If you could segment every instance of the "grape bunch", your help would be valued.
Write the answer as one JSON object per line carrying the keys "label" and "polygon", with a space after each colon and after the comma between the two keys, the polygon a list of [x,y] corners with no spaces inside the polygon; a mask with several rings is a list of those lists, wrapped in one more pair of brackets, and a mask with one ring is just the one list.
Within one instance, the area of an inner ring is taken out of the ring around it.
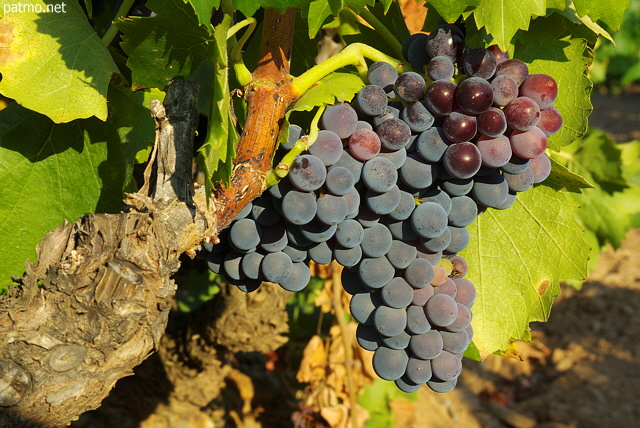
{"label": "grape bunch", "polygon": [[[453,25],[442,25],[428,35],[412,35],[405,43],[405,57],[418,72],[398,73],[392,65],[380,61],[369,65],[368,82],[350,101],[327,106],[320,119],[318,136],[310,147],[290,164],[288,176],[247,206],[220,236],[220,244],[204,246],[209,267],[246,292],[256,289],[262,281],[277,283],[289,292],[302,290],[310,280],[309,260],[322,265],[335,260],[343,266],[342,281],[345,291],[351,295],[350,312],[359,324],[356,331],[358,344],[373,353],[373,367],[380,378],[392,381],[404,392],[418,391],[425,384],[437,393],[452,390],[462,369],[461,357],[473,338],[471,309],[476,295],[474,286],[465,276],[469,265],[457,254],[469,244],[468,226],[487,208],[506,209],[514,203],[517,194],[546,179],[552,166],[545,153],[548,137],[560,129],[563,119],[552,105],[557,95],[557,84],[549,75],[528,73],[527,65],[492,46],[487,49],[466,49],[461,31]],[[304,134],[298,125],[290,125],[289,138],[279,150],[289,150]]]}

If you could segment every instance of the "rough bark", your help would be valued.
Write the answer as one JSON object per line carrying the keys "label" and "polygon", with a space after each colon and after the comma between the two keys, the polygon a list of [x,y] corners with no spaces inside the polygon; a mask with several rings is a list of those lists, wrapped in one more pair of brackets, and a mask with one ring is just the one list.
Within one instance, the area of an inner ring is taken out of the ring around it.
{"label": "rough bark", "polygon": [[[183,97],[188,82],[177,83],[168,90],[164,105],[153,105],[157,125],[155,158],[147,175],[147,185],[138,193],[129,195],[127,209],[118,215],[87,214],[71,225],[65,224],[50,232],[37,247],[38,262],[25,264],[25,275],[17,280],[20,286],[12,288],[7,295],[0,298],[0,426],[52,426],[66,424],[88,410],[97,408],[118,380],[133,373],[133,369],[158,348],[165,329],[175,285],[171,278],[180,266],[179,256],[185,252],[191,256],[203,241],[214,240],[217,232],[227,225],[239,210],[263,190],[265,173],[269,169],[280,122],[291,99],[288,82],[288,57],[295,14],[291,11],[282,15],[267,10],[263,40],[270,40],[270,33],[281,34],[276,38],[282,45],[263,43],[263,62],[256,72],[264,82],[252,86],[247,92],[248,108],[247,129],[240,139],[234,171],[229,188],[221,187],[212,200],[207,201],[203,189],[199,189],[191,196],[193,189],[188,178],[178,176],[191,171],[183,146],[189,146],[195,129],[195,103],[191,96]],[[186,158],[189,166],[175,164]]]}

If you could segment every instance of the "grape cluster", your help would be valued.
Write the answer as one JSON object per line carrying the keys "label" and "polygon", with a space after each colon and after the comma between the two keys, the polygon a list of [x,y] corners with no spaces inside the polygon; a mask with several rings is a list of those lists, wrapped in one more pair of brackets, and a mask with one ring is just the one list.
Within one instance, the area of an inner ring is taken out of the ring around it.
{"label": "grape cluster", "polygon": [[[405,56],[415,69],[425,71],[398,73],[392,65],[378,61],[369,67],[368,82],[351,101],[328,106],[320,119],[320,128],[315,142],[292,162],[287,176],[242,211],[229,228],[220,233],[221,243],[204,247],[210,270],[222,274],[244,291],[253,291],[263,281],[275,282],[291,292],[303,289],[310,279],[309,260],[323,265],[335,260],[343,266],[342,284],[351,297],[350,312],[359,324],[355,335],[361,347],[374,352],[373,367],[381,378],[392,381],[403,391],[415,391],[426,385],[438,393],[453,389],[461,370],[461,356],[472,340],[471,309],[475,298],[475,286],[464,277],[469,266],[458,254],[470,242],[467,227],[488,207],[505,210],[514,202],[516,194],[547,178],[552,167],[546,154],[547,138],[559,129],[563,120],[552,104],[557,95],[557,84],[549,75],[529,74],[526,64],[495,48],[467,50],[461,32],[453,25],[442,25],[428,35],[412,35],[405,43]],[[303,134],[300,126],[290,125],[288,141],[280,146],[288,151]]]}

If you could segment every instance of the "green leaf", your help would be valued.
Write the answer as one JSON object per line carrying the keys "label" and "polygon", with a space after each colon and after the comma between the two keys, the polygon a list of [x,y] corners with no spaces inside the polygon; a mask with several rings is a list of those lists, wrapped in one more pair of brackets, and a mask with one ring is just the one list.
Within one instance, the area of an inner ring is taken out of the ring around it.
{"label": "green leaf", "polygon": [[469,9],[475,8],[479,5],[481,0],[429,0],[428,2],[429,6],[433,6],[438,13],[446,22],[453,23],[459,18],[461,14]]}
{"label": "green leaf", "polygon": [[622,172],[621,163],[621,151],[618,146],[604,131],[597,129],[593,129],[583,138],[564,148],[564,155],[569,157],[568,168],[581,174],[588,173],[594,182],[604,190],[610,193],[622,190],[628,186]]}
{"label": "green leaf", "polygon": [[637,159],[640,159],[640,141],[636,140],[637,141],[628,142],[617,146],[621,151],[622,170],[626,181],[630,184],[640,186],[640,164]]}
{"label": "green leaf", "polygon": [[302,9],[304,18],[306,19],[308,27],[308,34],[309,38],[315,38],[320,29],[324,24],[327,18],[332,15],[331,8],[327,0],[316,0],[311,2],[308,6]]}
{"label": "green leaf", "polygon": [[[347,7],[351,9],[357,14],[361,12],[366,6],[374,6],[375,4],[375,0],[345,0],[345,7]],[[387,8],[384,10],[388,10],[388,6]]]}
{"label": "green leaf", "polygon": [[288,8],[306,6],[310,0],[233,0],[233,7],[247,17],[253,16],[254,13],[260,8],[273,8],[280,12],[284,12]]}
{"label": "green leaf", "polygon": [[580,16],[588,16],[594,21],[601,21],[613,31],[619,31],[624,16],[624,12],[629,8],[630,0],[620,0],[615,2],[598,0],[574,0],[574,4],[577,12]]}
{"label": "green leaf", "polygon": [[[612,36],[609,33],[609,32],[593,21],[590,17],[586,16],[579,16],[572,3],[569,3],[565,9],[556,10],[555,12],[563,16],[568,19],[575,24],[582,24],[596,35],[601,35],[607,39],[613,42]],[[590,42],[595,44],[596,39],[591,38]],[[564,4],[562,7],[564,8]]]}
{"label": "green leaf", "polygon": [[215,28],[215,51],[212,59],[214,70],[210,98],[207,135],[204,143],[199,150],[199,162],[205,172],[207,191],[216,172],[221,171],[215,178],[220,179],[228,183],[230,177],[232,160],[235,155],[234,147],[237,138],[230,114],[231,110],[231,100],[229,84],[229,69],[226,38],[227,32],[232,23],[232,18],[226,14],[221,24]]}
{"label": "green leaf", "polygon": [[123,33],[122,48],[128,56],[127,65],[132,70],[132,87],[137,88],[164,88],[169,81],[177,77],[188,77],[198,68],[203,61],[212,57],[215,49],[215,40],[206,28],[201,26],[195,12],[190,4],[186,4],[181,0],[150,0],[145,4],[158,15],[148,18],[133,17],[120,19],[115,23]]}
{"label": "green leaf", "polygon": [[[30,13],[26,11],[5,13],[0,22],[0,38],[2,45],[0,52],[0,66],[2,73],[0,84],[0,93],[15,100],[22,105],[47,116],[57,123],[69,122],[75,119],[95,116],[104,121],[107,116],[107,99],[108,85],[112,74],[118,71],[108,51],[92,28],[78,3],[74,1],[65,3],[65,13]],[[29,4],[46,9],[50,2],[32,0]]]}
{"label": "green leaf", "polygon": [[549,18],[539,18],[535,20],[528,31],[519,33],[514,56],[529,64],[529,74],[542,73],[552,76],[558,84],[558,97],[554,104],[563,116],[563,126],[559,131],[548,139],[549,148],[556,151],[580,137],[586,132],[588,125],[587,119],[593,108],[590,101],[591,83],[586,76],[587,62],[588,58],[584,56],[588,49],[584,39],[574,39],[568,35],[566,26],[571,25],[569,21],[553,13]]}
{"label": "green leaf", "polygon": [[481,359],[498,350],[505,350],[510,340],[522,338],[531,321],[543,321],[548,318],[553,300],[559,293],[559,281],[574,278],[583,279],[586,274],[586,262],[589,249],[582,239],[582,230],[573,217],[577,207],[576,202],[565,192],[558,192],[546,186],[538,185],[526,192],[519,193],[516,202],[507,210],[501,211],[489,209],[478,217],[474,223],[468,227],[471,239],[467,249],[460,254],[469,263],[470,269],[466,277],[476,285],[477,295],[473,309],[474,342]]}
{"label": "green leaf", "polygon": [[111,85],[109,92],[109,114],[106,122],[91,118],[64,124],[55,124],[45,116],[26,109],[14,103],[0,112],[0,290],[8,284],[12,275],[22,275],[26,258],[35,259],[35,246],[47,232],[56,227],[65,219],[72,222],[87,212],[116,212],[122,208],[123,188],[131,179],[135,154],[154,142],[155,123],[149,112],[149,104],[152,99],[163,99],[163,94],[157,91],[152,93],[133,92],[129,89]]}
{"label": "green leaf", "polygon": [[301,97],[296,102],[291,110],[296,111],[309,111],[315,107],[327,104],[333,104],[337,98],[343,100],[351,100],[355,94],[365,85],[360,77],[355,74],[347,73],[334,72],[319,81],[316,85],[312,87]]}
{"label": "green leaf", "polygon": [[570,170],[562,164],[557,162],[553,154],[551,157],[552,170],[550,176],[544,181],[544,185],[548,186],[556,190],[567,190],[565,191],[580,193],[582,189],[595,187],[583,177]]}
{"label": "green leaf", "polygon": [[545,15],[546,11],[546,4],[544,0],[523,0],[518,2],[517,7],[514,7],[513,3],[500,0],[480,0],[479,4],[472,12],[478,29],[485,27],[487,33],[493,37],[500,48],[507,49],[511,40],[519,29],[526,30],[528,29],[532,17],[541,16]]}
{"label": "green leaf", "polygon": [[380,379],[376,379],[372,385],[366,386],[358,397],[358,403],[369,412],[369,418],[366,422],[367,428],[383,428],[395,426],[395,414],[391,411],[390,402],[397,399],[404,399],[411,402],[418,401],[417,393],[406,393],[399,390],[394,383]]}
{"label": "green leaf", "polygon": [[220,7],[220,0],[182,0],[186,3],[189,3],[192,7],[198,19],[199,24],[207,29],[211,32],[213,32],[213,28],[211,24],[211,20],[213,9],[216,9]]}

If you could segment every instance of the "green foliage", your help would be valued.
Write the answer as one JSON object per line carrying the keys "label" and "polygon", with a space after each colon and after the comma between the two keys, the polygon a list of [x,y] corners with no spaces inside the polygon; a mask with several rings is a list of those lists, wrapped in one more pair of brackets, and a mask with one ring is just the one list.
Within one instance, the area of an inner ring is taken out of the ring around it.
{"label": "green foliage", "polygon": [[158,15],[148,18],[132,17],[119,19],[116,24],[123,34],[122,48],[127,55],[127,67],[132,71],[132,88],[156,88],[163,89],[172,78],[187,77],[197,70],[203,61],[213,57],[216,45],[216,41],[208,29],[202,26],[192,6],[180,0],[150,0],[145,4]]}
{"label": "green foliage", "polygon": [[569,278],[583,279],[586,275],[586,260],[589,249],[582,239],[582,228],[573,218],[578,205],[567,192],[560,192],[543,185],[539,185],[519,194],[513,206],[503,211],[489,209],[481,215],[468,227],[471,238],[469,245],[461,254],[472,267],[466,277],[476,285],[477,296],[473,309],[474,342],[482,358],[495,351],[505,349],[510,339],[521,339],[530,321],[543,321],[548,318],[553,300],[559,293],[559,281]]}
{"label": "green foliage", "polygon": [[624,20],[619,33],[612,34],[613,43],[605,40],[598,43],[598,47],[595,52],[594,63],[590,70],[590,77],[595,84],[604,83],[616,90],[635,82],[640,81],[640,46],[638,42],[640,38],[640,0],[632,0],[624,16]]}
{"label": "green foliage", "polygon": [[365,387],[363,391],[358,397],[358,403],[369,412],[369,418],[366,422],[367,428],[382,428],[396,426],[395,415],[391,410],[390,404],[392,400],[403,399],[414,403],[418,398],[416,393],[406,393],[399,390],[393,382],[385,381],[381,379],[376,379],[372,385]]}
{"label": "green foliage", "polygon": [[[3,41],[0,53],[0,65],[2,73],[0,84],[0,93],[17,101],[25,107],[45,115],[56,123],[67,123],[79,118],[95,116],[101,120],[107,119],[107,94],[109,81],[117,68],[108,51],[92,28],[77,2],[67,2],[66,7],[67,13],[35,13],[19,12],[6,14],[0,21],[0,37]],[[30,3],[46,8],[46,1],[35,1]]]}
{"label": "green foliage", "polygon": [[80,119],[64,124],[56,124],[47,117],[13,103],[0,113],[0,237],[2,256],[0,260],[0,290],[4,289],[13,275],[21,276],[26,258],[35,259],[35,246],[48,231],[56,227],[66,219],[72,222],[87,212],[116,212],[122,208],[123,189],[131,179],[132,167],[136,154],[153,142],[155,125],[148,108],[151,98],[159,99],[157,91],[151,95],[143,92],[133,93],[128,89],[111,85],[109,93],[109,115],[105,123],[95,118]]}
{"label": "green foliage", "polygon": [[365,85],[361,78],[354,74],[348,73],[338,73],[336,72],[329,75],[321,80],[301,97],[296,102],[292,108],[293,111],[308,111],[317,106],[334,103],[337,98],[344,100],[351,100],[356,93]]}

